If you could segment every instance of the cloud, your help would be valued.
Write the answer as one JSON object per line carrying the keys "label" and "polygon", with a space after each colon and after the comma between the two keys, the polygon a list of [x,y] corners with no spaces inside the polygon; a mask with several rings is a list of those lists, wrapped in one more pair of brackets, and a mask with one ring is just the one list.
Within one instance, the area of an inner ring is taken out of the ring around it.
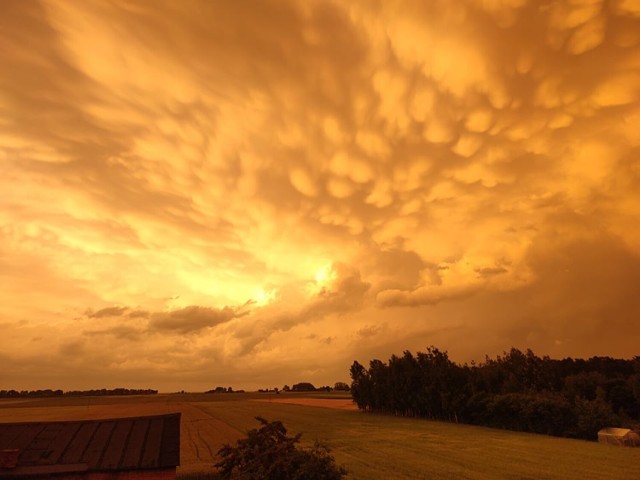
{"label": "cloud", "polygon": [[584,222],[584,218],[569,215],[564,217],[558,231],[541,235],[527,253],[527,261],[535,277],[534,281],[520,288],[501,292],[487,292],[480,294],[474,307],[479,318],[494,318],[491,324],[497,337],[505,335],[501,342],[533,348],[555,356],[564,355],[580,356],[603,355],[613,350],[624,357],[633,355],[632,341],[626,339],[640,333],[634,319],[639,314],[633,287],[639,279],[640,258],[617,238]]}
{"label": "cloud", "polygon": [[[312,372],[325,385],[355,356],[439,343],[459,346],[461,356],[499,352],[515,343],[556,352],[599,352],[598,334],[612,354],[628,352],[629,312],[635,311],[628,288],[640,243],[640,186],[638,126],[640,18],[632,2],[558,2],[548,5],[526,1],[425,2],[406,0],[401,5],[365,2],[252,2],[156,2],[152,5],[90,2],[11,1],[2,6],[0,96],[0,192],[0,316],[6,321],[7,352],[23,378],[35,383],[73,372],[73,379],[149,377],[168,385],[176,371],[197,385],[241,359],[251,372],[232,371],[238,378],[261,387],[282,372]],[[46,346],[62,367],[47,367],[35,358]],[[605,330],[600,319],[614,316],[620,329]],[[284,364],[283,358],[299,358],[295,366]]]}
{"label": "cloud", "polygon": [[[256,302],[250,301],[239,307],[231,307],[227,306],[220,308],[191,305],[183,308],[161,311],[148,311],[131,308],[126,306],[120,307],[109,307],[94,311],[90,309],[85,312],[86,317],[90,319],[107,319],[111,320],[112,325],[104,329],[86,331],[86,335],[113,335],[119,338],[125,338],[134,339],[143,334],[156,333],[191,334],[213,327],[250,314],[248,308]],[[138,322],[138,326],[124,325],[120,322],[127,319]]]}
{"label": "cloud", "polygon": [[248,312],[228,307],[219,309],[208,307],[194,306],[190,306],[181,309],[168,312],[156,312],[151,315],[149,327],[152,331],[162,331],[164,330],[173,331],[184,334],[197,332],[201,330],[225,323],[235,318],[239,318],[248,314]]}
{"label": "cloud", "polygon": [[423,280],[423,276],[428,277],[435,283],[440,283],[440,277],[437,271],[437,266],[429,264],[422,259],[416,252],[395,246],[388,248],[381,248],[376,245],[371,248],[363,251],[358,261],[365,276],[372,281],[372,292],[376,293],[381,290],[390,289],[410,290],[418,286]]}
{"label": "cloud", "polygon": [[108,317],[121,316],[130,309],[128,307],[108,307],[95,311],[88,310],[85,314],[90,318],[99,318]]}
{"label": "cloud", "polygon": [[91,336],[98,336],[111,335],[120,340],[127,340],[138,341],[145,332],[143,329],[125,325],[116,325],[112,327],[96,330],[87,330],[83,332],[84,335]]}
{"label": "cloud", "polygon": [[475,270],[480,277],[489,277],[506,273],[509,271],[507,269],[501,266],[496,266],[494,267],[486,267],[476,268]]}
{"label": "cloud", "polygon": [[360,272],[353,267],[340,263],[336,263],[331,266],[328,280],[325,285],[315,283],[311,288],[318,289],[304,305],[297,310],[285,307],[282,311],[267,311],[257,313],[253,316],[253,322],[249,321],[239,328],[232,330],[233,336],[239,340],[239,355],[249,355],[261,344],[269,340],[273,335],[288,331],[300,325],[306,326],[329,318],[342,317],[361,308],[365,301],[370,284],[362,280]]}
{"label": "cloud", "polygon": [[464,299],[476,293],[480,288],[476,286],[468,286],[452,287],[432,286],[434,287],[425,286],[411,291],[395,290],[392,289],[379,292],[376,298],[381,307],[434,305],[444,301],[451,301]]}
{"label": "cloud", "polygon": [[381,330],[381,326],[377,325],[367,325],[356,331],[357,336],[361,338],[366,338],[376,336]]}
{"label": "cloud", "polygon": [[59,354],[65,357],[76,357],[84,353],[86,349],[86,342],[83,340],[72,340],[64,343],[59,349]]}

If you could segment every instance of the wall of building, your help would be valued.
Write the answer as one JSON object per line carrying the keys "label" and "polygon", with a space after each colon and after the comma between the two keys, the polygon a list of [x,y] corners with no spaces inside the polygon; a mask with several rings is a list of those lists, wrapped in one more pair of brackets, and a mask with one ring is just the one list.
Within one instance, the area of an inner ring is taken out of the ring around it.
{"label": "wall of building", "polygon": [[107,472],[88,472],[50,476],[42,476],[34,477],[40,480],[176,480],[176,467],[172,468],[151,470],[138,470]]}
{"label": "wall of building", "polygon": [[100,472],[93,472],[88,475],[87,480],[168,480],[176,480],[176,468],[169,468],[171,469],[145,470],[141,470],[123,471],[110,473]]}

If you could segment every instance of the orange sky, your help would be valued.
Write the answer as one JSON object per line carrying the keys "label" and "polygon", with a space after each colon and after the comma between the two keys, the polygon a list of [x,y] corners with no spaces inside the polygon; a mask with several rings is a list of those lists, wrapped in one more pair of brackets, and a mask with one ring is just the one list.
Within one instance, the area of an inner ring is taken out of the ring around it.
{"label": "orange sky", "polygon": [[0,389],[133,387],[202,390],[221,385],[252,389],[308,381],[321,385],[347,380],[350,363],[435,345],[459,361],[479,360],[515,346],[555,357],[605,355],[628,357],[639,353],[640,318],[640,2],[634,0],[333,1],[3,1],[0,10],[0,354]]}

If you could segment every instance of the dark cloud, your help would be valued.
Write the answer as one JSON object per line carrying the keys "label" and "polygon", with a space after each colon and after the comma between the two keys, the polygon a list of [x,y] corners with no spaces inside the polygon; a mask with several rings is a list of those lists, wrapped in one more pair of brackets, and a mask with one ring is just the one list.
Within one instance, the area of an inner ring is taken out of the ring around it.
{"label": "dark cloud", "polygon": [[84,335],[91,336],[99,336],[108,335],[113,336],[118,339],[135,341],[140,340],[145,331],[144,329],[125,325],[117,325],[112,327],[96,330],[88,330],[83,332]]}
{"label": "dark cloud", "polygon": [[220,309],[208,307],[194,306],[190,306],[180,309],[167,312],[156,312],[152,314],[150,318],[149,329],[156,332],[168,331],[185,334],[198,332],[208,328],[228,322],[233,319],[243,317],[249,312],[227,307]]}
{"label": "dark cloud", "polygon": [[383,308],[400,306],[411,307],[416,307],[426,305],[436,305],[444,301],[460,301],[472,296],[482,289],[482,285],[468,285],[448,287],[437,286],[424,286],[411,291],[401,290],[386,290],[379,293],[376,297],[377,303]]}
{"label": "dark cloud", "polygon": [[409,251],[397,246],[387,249],[383,249],[378,246],[374,246],[364,255],[360,261],[364,275],[368,278],[376,278],[375,283],[372,287],[373,292],[389,289],[411,290],[423,281],[423,275],[428,276],[436,283],[440,281],[436,267],[425,262],[415,251]]}
{"label": "dark cloud", "polygon": [[629,358],[636,354],[640,327],[636,320],[640,314],[640,304],[637,300],[636,286],[640,280],[640,258],[620,239],[601,230],[575,215],[564,215],[557,230],[539,235],[527,253],[527,268],[534,280],[504,290],[484,289],[467,298],[420,308],[419,324],[459,325],[456,330],[429,332],[408,340],[407,348],[424,348],[424,345],[437,344],[449,350],[459,360],[482,360],[485,354],[495,355],[514,346],[559,358],[567,356],[586,357],[597,355],[611,355]]}
{"label": "dark cloud", "polygon": [[640,333],[640,328],[636,320],[640,314],[640,305],[637,300],[636,287],[640,281],[640,260],[621,239],[599,230],[583,220],[579,226],[574,223],[574,231],[570,233],[561,230],[543,239],[532,248],[528,257],[530,264],[538,279],[528,289],[530,294],[526,304],[530,312],[539,317],[538,325],[543,327],[550,336],[569,350],[580,352],[595,352],[618,351],[630,355],[633,349],[631,338],[637,338]]}
{"label": "dark cloud", "polygon": [[326,345],[330,345],[334,339],[336,337],[330,337],[332,336],[326,337],[321,337],[316,334],[312,334],[305,337],[303,337],[307,340],[314,340],[318,342]]}
{"label": "dark cloud", "polygon": [[90,318],[117,317],[122,316],[129,311],[129,307],[107,307],[96,311],[86,310],[85,315]]}
{"label": "dark cloud", "polygon": [[87,344],[85,340],[81,339],[77,340],[71,340],[66,342],[62,344],[58,350],[59,354],[64,357],[77,357],[85,353],[86,348]]}
{"label": "dark cloud", "polygon": [[[134,340],[151,333],[184,334],[198,333],[208,328],[216,326],[247,315],[251,312],[247,308],[250,304],[248,303],[239,307],[230,307],[226,306],[222,308],[208,307],[192,305],[183,308],[165,311],[150,311],[135,309],[126,306],[118,307],[108,307],[95,311],[88,309],[85,314],[89,318],[109,319],[119,323],[97,330],[93,329],[86,330],[83,334],[91,336],[104,335],[111,335],[117,338]],[[138,323],[135,325],[125,325],[121,322],[129,319]]]}
{"label": "dark cloud", "polygon": [[361,338],[366,338],[375,336],[381,331],[382,327],[379,325],[368,325],[363,327],[356,331],[356,335]]}
{"label": "dark cloud", "polygon": [[500,266],[493,267],[488,267],[476,268],[475,270],[478,274],[478,276],[486,278],[489,277],[506,273],[509,271],[505,268]]}

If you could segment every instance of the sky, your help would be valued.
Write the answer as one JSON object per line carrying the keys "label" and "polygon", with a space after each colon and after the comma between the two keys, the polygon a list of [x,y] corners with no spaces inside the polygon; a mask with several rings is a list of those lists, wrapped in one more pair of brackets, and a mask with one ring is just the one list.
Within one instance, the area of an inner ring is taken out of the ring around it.
{"label": "sky", "polygon": [[2,0],[0,14],[0,389],[156,388],[162,391],[203,391],[220,385],[251,390],[309,381],[318,386],[349,380],[349,365],[436,345],[457,362],[481,361],[515,347],[558,358],[603,355],[625,358],[637,355],[640,332],[640,2],[636,0],[283,1]]}

